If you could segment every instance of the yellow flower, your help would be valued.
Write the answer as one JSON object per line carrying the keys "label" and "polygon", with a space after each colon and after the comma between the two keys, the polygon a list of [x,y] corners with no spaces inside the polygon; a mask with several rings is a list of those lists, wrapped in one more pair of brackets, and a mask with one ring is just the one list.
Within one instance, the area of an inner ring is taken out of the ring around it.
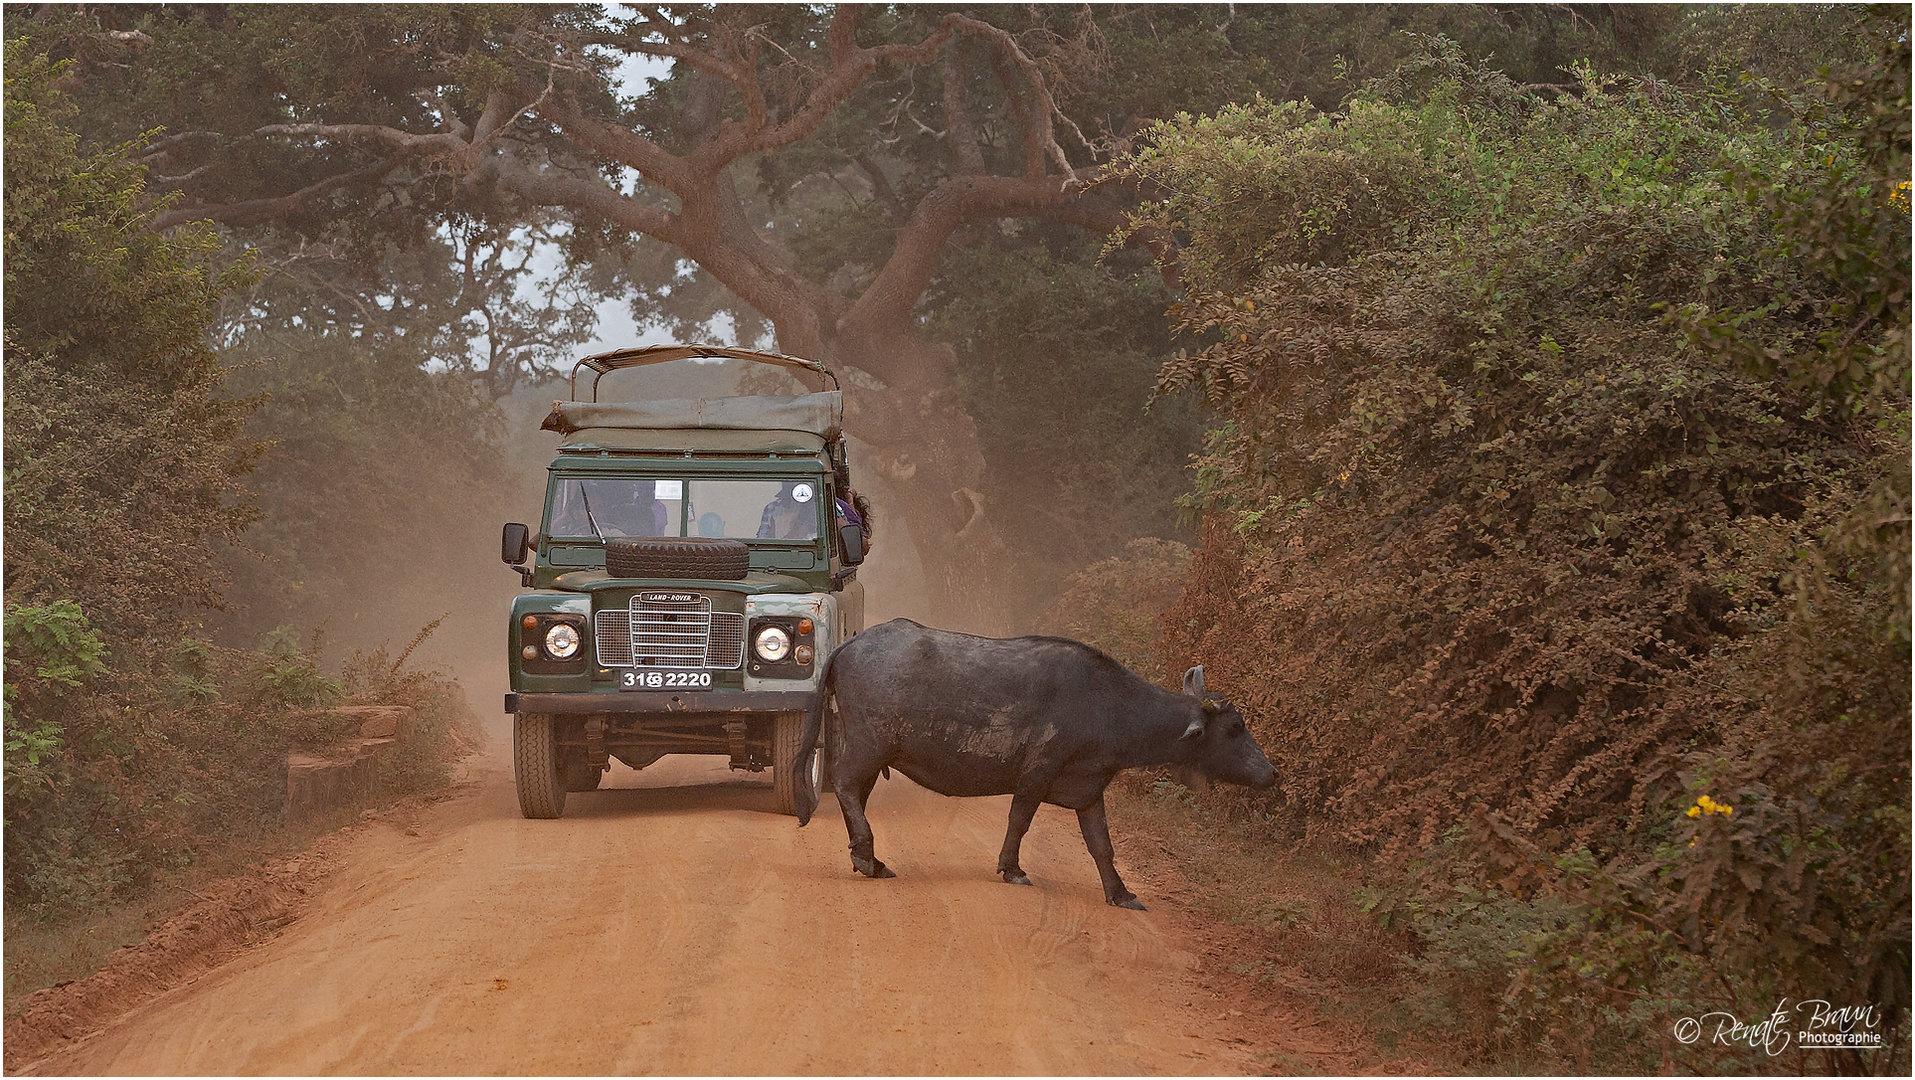
{"label": "yellow flower", "polygon": [[1726,816],[1732,814],[1734,809],[1731,805],[1717,802],[1705,794],[1698,798],[1697,803],[1686,812],[1688,817],[1697,818],[1706,814],[1720,814]]}

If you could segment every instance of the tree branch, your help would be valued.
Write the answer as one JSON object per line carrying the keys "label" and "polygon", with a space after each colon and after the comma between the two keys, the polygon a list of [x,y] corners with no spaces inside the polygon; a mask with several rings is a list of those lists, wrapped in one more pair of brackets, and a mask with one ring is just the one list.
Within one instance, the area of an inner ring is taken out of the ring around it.
{"label": "tree branch", "polygon": [[330,177],[284,196],[229,204],[205,205],[167,209],[157,213],[148,227],[156,232],[190,221],[207,220],[234,227],[241,227],[264,224],[298,212],[318,197],[338,189],[380,180],[406,161],[412,155],[402,153],[367,168]]}
{"label": "tree branch", "polygon": [[888,214],[894,223],[902,223],[908,216],[907,208],[892,186],[882,168],[867,154],[858,154],[852,159],[866,175],[872,185],[875,196],[886,208]]}
{"label": "tree branch", "polygon": [[[1041,70],[1034,60],[1019,46],[1013,36],[1001,28],[961,15],[947,16],[947,21],[993,43],[1002,55],[1011,61],[1024,75],[1036,103],[1025,120],[1027,140],[1036,140],[1042,153],[1057,165],[1066,177],[1073,176],[1073,168],[1064,152],[1055,140],[1052,119],[1059,111]],[[1007,93],[1014,89],[1007,85]]]}
{"label": "tree branch", "polygon": [[943,89],[946,124],[945,133],[934,133],[945,141],[951,157],[953,172],[982,174],[987,171],[978,142],[976,128],[970,115],[968,93],[965,84],[965,66],[960,55],[961,41],[955,38],[944,47]]}
{"label": "tree branch", "polygon": [[587,211],[606,220],[654,237],[669,244],[682,246],[686,239],[677,216],[661,207],[624,195],[598,178],[588,179],[548,170],[533,171],[514,153],[507,151],[489,157],[486,162],[503,187],[534,204]]}
{"label": "tree branch", "polygon": [[541,116],[578,139],[591,151],[635,169],[648,180],[680,195],[700,182],[700,177],[685,159],[669,153],[653,141],[624,126],[599,120],[577,109],[565,95],[556,95],[541,107]]}
{"label": "tree branch", "polygon": [[[831,113],[861,87],[878,67],[890,64],[920,66],[936,58],[960,17],[948,14],[930,36],[915,45],[890,44],[867,48],[855,47],[850,23],[855,19],[855,8],[842,8],[833,16],[832,33],[839,36],[831,45],[834,61],[832,68],[785,122],[762,128],[727,120],[716,136],[693,153],[692,158],[711,169],[750,153],[762,152],[787,146],[813,135]],[[747,93],[744,73],[737,79],[728,79],[743,93]],[[757,93],[756,75],[750,75],[748,85]]]}
{"label": "tree branch", "polygon": [[841,330],[848,338],[873,341],[906,325],[911,309],[930,282],[944,242],[963,223],[980,217],[1027,216],[1053,207],[1070,197],[1053,175],[1036,178],[968,175],[947,178],[920,202],[901,231],[892,254],[869,287],[847,310]]}
{"label": "tree branch", "polygon": [[462,154],[471,144],[453,134],[444,132],[421,135],[383,125],[371,124],[304,124],[266,125],[255,129],[249,134],[254,137],[282,137],[302,139],[328,139],[344,141],[359,139],[373,139],[406,151],[436,150],[443,153]]}

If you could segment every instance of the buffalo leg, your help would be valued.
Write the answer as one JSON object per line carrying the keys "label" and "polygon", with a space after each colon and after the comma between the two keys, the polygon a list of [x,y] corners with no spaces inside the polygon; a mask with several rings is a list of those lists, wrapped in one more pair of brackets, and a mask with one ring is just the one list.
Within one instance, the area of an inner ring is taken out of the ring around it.
{"label": "buffalo leg", "polygon": [[1091,806],[1077,812],[1081,831],[1089,851],[1098,869],[1108,904],[1134,910],[1146,910],[1144,905],[1126,888],[1114,865],[1114,848],[1109,835],[1104,803],[1101,795]]}
{"label": "buffalo leg", "polygon": [[876,769],[865,772],[861,780],[850,768],[841,773],[834,772],[834,787],[838,796],[850,843],[851,859],[854,869],[865,876],[873,878],[889,878],[897,876],[874,855],[874,836],[865,812],[868,801],[877,780]]}
{"label": "buffalo leg", "polygon": [[1019,866],[1020,843],[1027,832],[1042,801],[1042,794],[1019,793],[1013,796],[1007,831],[997,870],[1007,883],[1022,885],[1033,884]]}

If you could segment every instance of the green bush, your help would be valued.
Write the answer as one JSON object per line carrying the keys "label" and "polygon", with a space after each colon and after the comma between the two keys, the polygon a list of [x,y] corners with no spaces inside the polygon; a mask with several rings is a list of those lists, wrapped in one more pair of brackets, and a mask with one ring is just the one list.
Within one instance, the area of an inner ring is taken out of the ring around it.
{"label": "green bush", "polygon": [[[281,825],[287,753],[296,750],[326,751],[357,736],[358,720],[325,707],[348,704],[405,705],[415,710],[412,728],[381,770],[378,800],[434,789],[445,783],[451,765],[480,742],[477,723],[457,683],[443,673],[406,669],[411,647],[395,659],[383,649],[352,653],[336,675],[320,669],[315,639],[303,648],[284,630],[269,634],[259,650],[232,650],[190,640],[172,654],[146,657],[147,678],[128,678],[123,665],[75,688],[53,682],[63,723],[54,750],[31,760],[27,738],[17,737],[11,691],[18,686],[22,701],[43,707],[52,701],[48,680],[13,676],[16,669],[55,668],[61,656],[84,658],[93,652],[84,618],[8,608],[8,723],[5,885],[7,903],[47,919],[98,911],[135,897],[165,873],[192,865],[212,850],[255,841]],[[62,651],[34,651],[37,641],[58,641],[53,631],[15,635],[12,626],[55,625],[70,644]]]}
{"label": "green bush", "polygon": [[[1194,506],[1207,521],[1183,599],[1165,619],[1167,651],[1237,699],[1279,770],[1278,807],[1318,834],[1376,852],[1387,910],[1413,914],[1432,1019],[1457,1002],[1503,1003],[1476,1045],[1507,1041],[1591,1068],[1840,1068],[1870,1064],[1840,1053],[1782,1063],[1685,1051],[1668,1038],[1672,1017],[1723,1007],[1756,1019],[1783,997],[1873,1005],[1905,1029],[1909,954],[1908,44],[1906,15],[1885,10],[1856,27],[1872,67],[1753,115],[1744,90],[1579,74],[1579,91],[1540,99],[1441,42],[1396,77],[1372,83],[1340,117],[1259,102],[1157,126],[1130,166],[1165,195],[1138,220],[1191,238],[1179,327],[1205,342],[1164,367],[1163,390],[1200,387],[1223,415],[1198,465]],[[1472,822],[1469,859],[1435,857],[1459,822]],[[1905,1042],[1869,1067],[1905,1060]]]}
{"label": "green bush", "polygon": [[240,481],[261,448],[240,436],[249,403],[225,391],[223,365],[208,341],[218,300],[250,280],[246,260],[216,270],[217,240],[210,227],[188,227],[164,235],[148,230],[156,208],[146,196],[144,169],[125,145],[83,153],[71,128],[74,109],[57,87],[58,69],[17,39],[7,41],[5,213],[5,585],[9,601],[33,606],[68,600],[78,603],[109,643],[125,639],[159,640],[175,635],[192,611],[218,602],[217,556],[256,516]]}
{"label": "green bush", "polygon": [[414,710],[410,737],[403,741],[382,771],[382,781],[394,791],[422,791],[441,787],[449,780],[451,768],[461,756],[483,743],[484,735],[459,683],[442,672],[408,669],[405,664],[414,651],[444,621],[444,617],[425,626],[395,658],[383,647],[351,653],[344,664],[342,681],[348,698],[352,701],[407,706]]}
{"label": "green bush", "polygon": [[33,784],[41,777],[41,764],[61,752],[63,729],[55,713],[61,700],[104,671],[107,650],[76,602],[60,601],[45,606],[5,605],[4,628],[5,666],[5,774],[9,789],[16,783]]}
{"label": "green bush", "polygon": [[279,627],[266,635],[257,654],[244,675],[245,694],[249,701],[268,708],[295,709],[319,708],[337,702],[344,692],[343,682],[322,675],[319,665],[320,642],[317,635],[306,649],[301,650],[289,628]]}
{"label": "green bush", "polygon": [[284,760],[290,748],[327,746],[350,734],[348,722],[322,707],[384,696],[421,709],[420,731],[389,778],[391,795],[437,783],[465,720],[463,700],[445,677],[389,669],[383,682],[323,672],[316,639],[304,649],[284,631],[268,635],[257,651],[218,648],[200,639],[193,616],[220,602],[222,553],[255,517],[251,500],[238,484],[262,448],[240,432],[257,399],[237,399],[226,390],[224,360],[209,344],[218,302],[251,279],[243,258],[221,271],[210,227],[153,232],[144,172],[124,146],[84,152],[71,128],[74,111],[59,88],[60,69],[12,38],[6,62],[5,789],[5,895],[10,911],[46,917],[90,913],[126,901],[169,871],[193,864],[211,847],[245,842],[276,826],[284,795]]}

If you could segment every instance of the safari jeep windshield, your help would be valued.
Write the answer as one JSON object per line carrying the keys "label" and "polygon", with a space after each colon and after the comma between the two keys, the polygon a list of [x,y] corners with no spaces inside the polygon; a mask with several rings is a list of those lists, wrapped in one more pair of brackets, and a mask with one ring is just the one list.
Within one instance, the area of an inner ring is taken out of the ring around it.
{"label": "safari jeep windshield", "polygon": [[811,541],[819,537],[821,490],[814,479],[646,479],[560,476],[554,479],[546,533],[555,538],[596,539],[602,537],[703,537]]}

